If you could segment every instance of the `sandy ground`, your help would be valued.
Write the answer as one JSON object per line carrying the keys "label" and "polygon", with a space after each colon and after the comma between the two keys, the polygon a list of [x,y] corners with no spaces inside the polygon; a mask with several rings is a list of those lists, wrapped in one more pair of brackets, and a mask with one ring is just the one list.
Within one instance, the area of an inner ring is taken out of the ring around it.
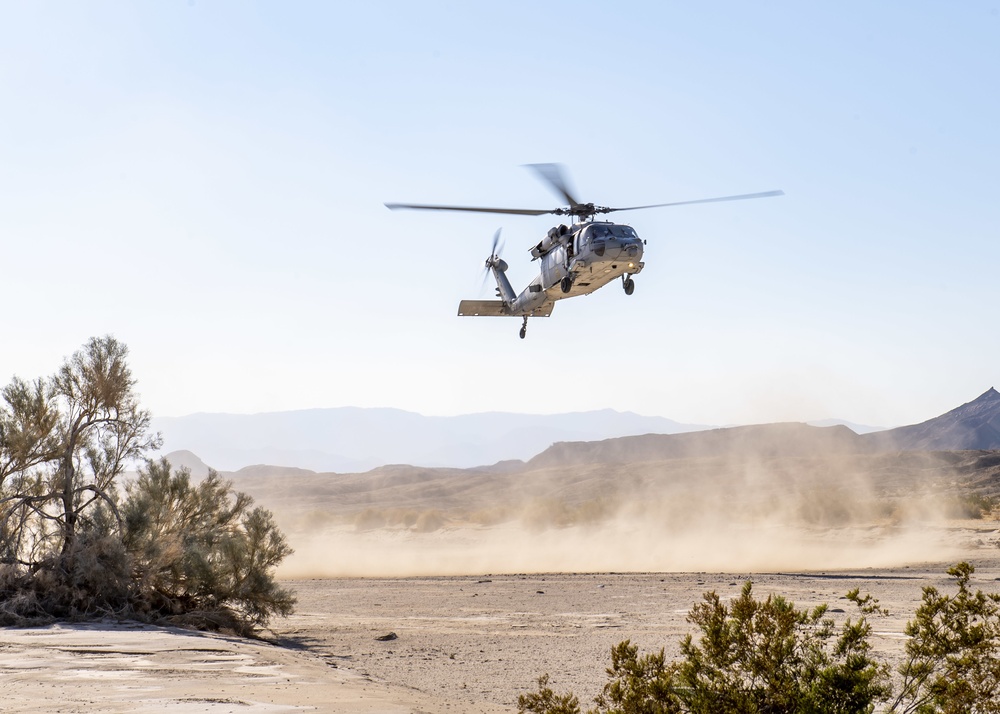
{"label": "sandy ground", "polygon": [[[802,606],[829,603],[834,618],[846,618],[854,608],[842,596],[855,586],[878,597],[892,615],[875,619],[875,647],[897,658],[902,653],[904,624],[917,606],[925,585],[951,590],[946,568],[962,556],[977,566],[973,586],[992,591],[1000,590],[1000,534],[996,522],[943,530],[953,557],[942,561],[935,552],[922,562],[910,553],[896,565],[825,570],[819,561],[814,568],[778,572],[706,573],[490,574],[383,578],[323,578],[288,580],[300,600],[295,615],[273,623],[273,644],[138,625],[102,624],[0,629],[0,710],[14,712],[314,712],[446,714],[454,711],[487,714],[515,711],[517,694],[533,690],[537,676],[547,672],[556,691],[573,690],[585,705],[601,690],[612,645],[629,638],[645,652],[665,647],[668,657],[677,655],[680,638],[692,631],[684,616],[706,590],[715,590],[725,598],[737,595],[745,579],[752,578],[757,594],[780,593]],[[378,640],[392,632],[395,639]]]}
{"label": "sandy ground", "polygon": [[[918,605],[924,585],[950,592],[952,579],[944,573],[952,563],[927,563],[891,568],[820,572],[733,574],[729,573],[526,575],[433,578],[312,580],[294,583],[300,599],[299,611],[282,625],[284,635],[360,673],[450,701],[460,712],[514,712],[518,694],[534,690],[537,676],[546,672],[555,691],[574,691],[585,706],[601,691],[612,646],[627,638],[646,652],[664,648],[668,657],[677,656],[682,636],[693,631],[685,616],[705,591],[714,590],[725,598],[737,596],[747,577],[753,580],[756,595],[782,594],[800,606],[829,604],[833,619],[840,621],[857,611],[843,596],[855,586],[878,597],[891,615],[874,619],[874,646],[897,662],[903,650],[903,627]],[[991,592],[1000,589],[1000,559],[995,548],[977,554],[974,586]],[[375,640],[391,631],[398,637],[390,641]]]}
{"label": "sandy ground", "polygon": [[399,691],[364,676],[331,666],[321,657],[288,648],[234,638],[194,633],[174,629],[124,624],[78,624],[33,628],[0,628],[0,712],[77,713],[161,712],[184,714],[196,712],[258,714],[277,712],[348,712],[360,714],[400,714],[419,711],[420,693]]}

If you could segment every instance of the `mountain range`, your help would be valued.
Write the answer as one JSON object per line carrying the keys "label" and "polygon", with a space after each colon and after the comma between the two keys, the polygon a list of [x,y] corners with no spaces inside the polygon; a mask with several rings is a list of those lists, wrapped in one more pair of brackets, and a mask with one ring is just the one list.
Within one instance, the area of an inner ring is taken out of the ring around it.
{"label": "mountain range", "polygon": [[[501,524],[546,530],[575,524],[589,527],[620,517],[629,528],[652,524],[679,532],[704,522],[752,525],[780,520],[787,526],[840,525],[894,522],[932,512],[967,518],[965,495],[1000,499],[1000,394],[991,389],[975,400],[921,424],[861,435],[842,425],[823,427],[797,423],[752,425],[668,434],[638,434],[591,441],[559,441],[525,460],[509,460],[469,469],[386,464],[363,472],[320,473],[295,466],[253,465],[229,471],[208,460],[247,494],[273,512],[282,529],[298,539],[333,528],[364,530],[384,528],[426,533],[449,527],[489,528]],[[167,455],[174,467],[187,467],[197,479],[208,473],[208,465],[192,451],[175,451]],[[262,446],[268,434],[257,432]],[[323,536],[318,547],[330,548]]]}
{"label": "mountain range", "polygon": [[905,426],[875,434],[866,435],[865,439],[873,450],[882,451],[894,449],[904,451],[987,450],[1000,449],[1000,393],[991,388],[976,399],[944,414],[916,425]]}
{"label": "mountain range", "polygon": [[154,428],[162,433],[172,461],[200,473],[206,463],[222,471],[233,472],[260,464],[280,465],[286,471],[359,473],[390,464],[411,464],[428,467],[465,469],[488,464],[526,462],[533,467],[571,463],[613,463],[727,455],[765,457],[910,451],[1000,450],[1000,394],[993,387],[974,400],[924,423],[860,434],[842,423],[823,427],[794,423],[714,428],[610,410],[554,415],[487,413],[451,417],[428,417],[400,410],[348,408],[308,410],[250,415],[208,414],[154,419]]}
{"label": "mountain range", "polygon": [[610,410],[550,415],[536,415],[495,412],[443,417],[427,416],[396,409],[346,407],[243,415],[201,413],[187,416],[153,418],[153,428],[164,436],[164,452],[184,450],[193,452],[215,468],[229,472],[254,464],[271,464],[327,472],[359,472],[389,464],[414,464],[423,466],[466,468],[508,460],[527,460],[557,441],[589,441],[643,433],[679,433],[702,430],[710,427]]}
{"label": "mountain range", "polygon": [[529,461],[529,465],[619,463],[728,456],[766,459],[796,457],[922,451],[1000,450],[1000,393],[991,388],[976,399],[944,414],[921,423],[877,432],[858,434],[844,425],[816,427],[800,423],[769,424],[724,428],[691,433],[668,435],[651,434],[630,436],[593,442],[557,443]]}

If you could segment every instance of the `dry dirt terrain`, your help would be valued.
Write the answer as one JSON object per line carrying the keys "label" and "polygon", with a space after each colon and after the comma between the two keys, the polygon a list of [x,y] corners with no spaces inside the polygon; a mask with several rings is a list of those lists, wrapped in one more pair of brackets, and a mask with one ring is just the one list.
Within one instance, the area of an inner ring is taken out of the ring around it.
{"label": "dry dirt terrain", "polygon": [[[782,425],[768,429],[732,429],[727,455],[717,456],[719,433],[664,441],[655,436],[602,442],[581,462],[577,448],[555,447],[537,460],[469,470],[386,467],[364,474],[323,474],[261,466],[230,475],[236,486],[272,512],[295,551],[278,573],[298,594],[296,614],[271,624],[270,643],[120,624],[0,630],[0,709],[15,712],[221,712],[494,713],[515,711],[518,694],[533,690],[538,676],[548,672],[554,690],[575,692],[586,707],[601,689],[612,646],[627,638],[645,651],[663,649],[672,658],[690,627],[685,615],[707,590],[734,597],[748,577],[760,596],[778,592],[801,606],[829,603],[833,618],[847,618],[853,606],[842,597],[855,586],[878,597],[892,614],[875,620],[876,647],[895,658],[903,651],[903,627],[917,606],[923,586],[950,587],[946,568],[963,559],[977,566],[974,587],[1000,591],[1000,524],[991,520],[960,520],[1000,493],[1000,462],[996,452],[840,453],[845,430]],[[621,445],[638,460],[622,463]]]}
{"label": "dry dirt terrain", "polygon": [[897,658],[903,645],[903,626],[918,604],[922,587],[951,588],[945,569],[958,559],[967,559],[978,568],[972,585],[985,590],[1000,591],[1000,523],[982,521],[949,524],[931,529],[951,558],[928,563],[917,558],[896,566],[776,572],[739,572],[530,574],[300,579],[289,581],[300,601],[295,615],[273,623],[272,643],[125,624],[75,625],[0,630],[0,700],[4,712],[226,712],[250,714],[273,712],[423,713],[472,712],[487,714],[516,711],[517,694],[533,689],[537,675],[548,672],[556,691],[573,690],[585,705],[600,691],[611,646],[627,638],[645,651],[665,648],[668,656],[677,655],[679,639],[692,630],[684,615],[707,589],[729,598],[750,578],[759,597],[778,592],[802,606],[829,603],[833,618],[847,618],[853,606],[842,595],[854,587],[878,596],[892,615],[875,619],[875,647]]}
{"label": "dry dirt terrain", "polygon": [[[300,599],[298,612],[276,628],[283,637],[306,646],[343,668],[451,702],[453,711],[486,712],[516,711],[517,694],[534,689],[537,676],[549,672],[554,690],[575,692],[586,705],[601,691],[611,647],[627,638],[646,652],[664,648],[669,658],[678,654],[680,639],[692,630],[685,616],[705,591],[714,590],[725,598],[737,596],[746,579],[752,579],[757,595],[781,594],[803,607],[827,603],[836,621],[854,614],[855,607],[843,597],[853,587],[877,596],[891,615],[874,619],[874,647],[898,660],[904,643],[903,627],[918,605],[924,585],[951,590],[951,578],[944,572],[954,562],[915,562],[905,566],[840,570],[756,573],[637,573],[494,575],[438,577],[303,580],[293,583]],[[1000,592],[1000,557],[995,545],[998,523],[984,523],[978,528],[950,530],[941,534],[956,543],[954,554],[976,564],[974,587]],[[391,633],[397,638],[386,641],[376,639]]]}

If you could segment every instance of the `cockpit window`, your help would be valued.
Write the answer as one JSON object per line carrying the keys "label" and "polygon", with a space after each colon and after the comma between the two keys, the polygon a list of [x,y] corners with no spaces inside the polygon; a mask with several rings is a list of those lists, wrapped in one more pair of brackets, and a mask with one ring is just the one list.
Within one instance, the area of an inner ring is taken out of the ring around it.
{"label": "cockpit window", "polygon": [[619,225],[612,225],[610,228],[613,235],[618,238],[629,239],[637,239],[637,235],[633,228],[629,226]]}
{"label": "cockpit window", "polygon": [[595,224],[590,227],[588,236],[590,240],[597,241],[602,241],[614,239],[623,240],[639,240],[636,232],[630,226],[609,224]]}
{"label": "cockpit window", "polygon": [[606,240],[612,237],[613,234],[610,226],[604,225],[595,225],[591,227],[590,236],[592,240]]}

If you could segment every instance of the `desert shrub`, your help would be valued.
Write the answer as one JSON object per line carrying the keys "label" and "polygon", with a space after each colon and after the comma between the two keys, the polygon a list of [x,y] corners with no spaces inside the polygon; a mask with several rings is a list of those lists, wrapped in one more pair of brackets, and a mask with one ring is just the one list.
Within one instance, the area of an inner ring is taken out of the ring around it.
{"label": "desert shrub", "polygon": [[384,511],[384,526],[392,528],[397,528],[401,527],[408,528],[412,528],[416,523],[420,513],[415,510],[404,508],[393,508]]}
{"label": "desert shrub", "polygon": [[1000,711],[1000,625],[1000,595],[969,590],[969,583],[974,570],[973,565],[963,562],[947,570],[957,581],[957,593],[952,596],[941,594],[935,587],[924,587],[920,606],[906,628],[906,659],[899,669],[902,680],[901,688],[889,711],[907,714],[934,712],[977,714],[995,714]]}
{"label": "desert shrub", "polygon": [[467,521],[473,524],[486,527],[498,525],[512,519],[512,512],[509,507],[501,506],[496,506],[491,508],[477,510],[470,513],[466,514]]}
{"label": "desert shrub", "polygon": [[945,507],[945,514],[952,518],[981,519],[992,512],[997,505],[997,499],[989,496],[973,493],[958,496],[946,502]]}
{"label": "desert shrub", "polygon": [[423,533],[428,533],[436,531],[442,528],[446,522],[444,517],[439,511],[431,509],[420,513],[414,525],[414,529],[418,532]]}
{"label": "desert shrub", "polygon": [[[667,664],[663,651],[639,657],[638,649],[626,640],[613,648],[609,678],[591,711],[596,714],[663,714],[686,712],[701,714],[769,712],[775,714],[869,712],[889,695],[887,667],[873,660],[867,639],[871,631],[864,614],[855,622],[848,620],[838,631],[826,616],[826,606],[802,611],[780,596],[770,596],[762,602],[753,598],[752,583],[746,582],[739,597],[726,605],[715,592],[709,592],[689,613],[688,618],[701,632],[698,640],[689,634],[681,644],[682,659]],[[569,695],[547,695],[541,690],[535,697],[519,699],[520,711],[535,714],[554,714],[544,708],[547,702],[564,702]],[[872,607],[871,601],[850,595],[863,609]]]}
{"label": "desert shrub", "polygon": [[228,629],[247,635],[275,614],[288,615],[295,601],[289,592],[277,586],[272,571],[291,551],[268,511],[254,506],[251,497],[233,490],[214,470],[196,486],[192,484],[188,470],[172,471],[166,459],[148,462],[128,489],[128,499],[123,508],[125,546],[132,558],[135,607],[149,618]]}
{"label": "desert shrub", "polygon": [[815,525],[830,526],[844,526],[870,517],[871,504],[863,503],[846,490],[833,489],[821,490],[804,497],[798,507],[798,516],[803,522]]}
{"label": "desert shrub", "polygon": [[537,679],[538,688],[537,692],[518,695],[518,712],[529,712],[533,714],[579,714],[580,710],[578,698],[573,694],[557,695],[548,685],[549,677],[546,673]]}
{"label": "desert shrub", "polygon": [[302,515],[297,525],[301,528],[308,530],[321,530],[329,527],[338,521],[336,514],[323,510],[316,509],[309,511]]}
{"label": "desert shrub", "polygon": [[[762,602],[753,599],[751,582],[745,584],[740,596],[727,607],[714,592],[706,594],[703,602],[693,608],[688,618],[702,633],[697,644],[689,634],[681,646],[683,658],[675,670],[674,687],[683,711],[702,712],[721,711],[744,712],[871,712],[874,703],[888,696],[888,668],[872,659],[868,639],[871,629],[863,613],[857,623],[848,619],[838,631],[826,616],[826,605],[802,611],[780,596],[772,595]],[[848,595],[864,608],[870,604],[855,592]]]}
{"label": "desert shrub", "polygon": [[631,714],[670,714],[681,711],[674,689],[673,679],[675,668],[666,664],[663,650],[638,657],[638,648],[626,640],[612,649],[611,656],[612,665],[607,671],[609,680],[595,701],[599,712],[619,712]]}
{"label": "desert shrub", "polygon": [[[957,594],[948,597],[932,587],[924,588],[922,602],[906,629],[906,659],[899,669],[899,690],[894,695],[888,664],[877,659],[871,649],[869,616],[885,613],[876,600],[853,591],[846,596],[859,607],[860,616],[837,627],[826,616],[826,605],[804,611],[777,595],[762,601],[753,598],[751,582],[745,583],[740,596],[727,605],[712,591],[690,611],[687,619],[699,629],[699,638],[689,635],[681,642],[681,659],[667,663],[662,652],[642,656],[628,640],[614,647],[607,681],[590,714],[823,714],[873,712],[876,708],[896,714],[999,714],[1000,704],[1000,595],[970,591],[969,584],[974,568],[963,561],[947,571],[957,580]],[[521,714],[579,714],[579,701],[571,694],[555,694],[544,676],[538,679],[538,691],[520,696],[517,705]]]}
{"label": "desert shrub", "polygon": [[524,526],[533,531],[542,531],[551,528],[564,528],[574,526],[589,526],[598,525],[606,521],[616,513],[619,507],[616,499],[595,499],[573,504],[557,498],[535,499],[526,506],[521,515],[521,520]]}
{"label": "desert shrub", "polygon": [[539,532],[555,527],[564,527],[570,525],[572,521],[571,508],[563,501],[556,498],[539,499],[529,502],[521,514],[522,524],[528,529],[535,532]]}
{"label": "desert shrub", "polygon": [[354,522],[355,529],[359,531],[371,530],[385,527],[386,523],[386,519],[385,515],[381,510],[372,508],[367,508],[356,515]]}
{"label": "desert shrub", "polygon": [[572,520],[575,525],[594,526],[603,524],[615,514],[619,507],[617,499],[609,497],[598,499],[588,500],[577,505],[572,515]]}
{"label": "desert shrub", "polygon": [[130,561],[109,513],[99,514],[79,532],[65,552],[50,556],[36,563],[33,569],[8,565],[0,569],[0,624],[19,625],[57,620],[82,620],[100,617],[132,615]]}

